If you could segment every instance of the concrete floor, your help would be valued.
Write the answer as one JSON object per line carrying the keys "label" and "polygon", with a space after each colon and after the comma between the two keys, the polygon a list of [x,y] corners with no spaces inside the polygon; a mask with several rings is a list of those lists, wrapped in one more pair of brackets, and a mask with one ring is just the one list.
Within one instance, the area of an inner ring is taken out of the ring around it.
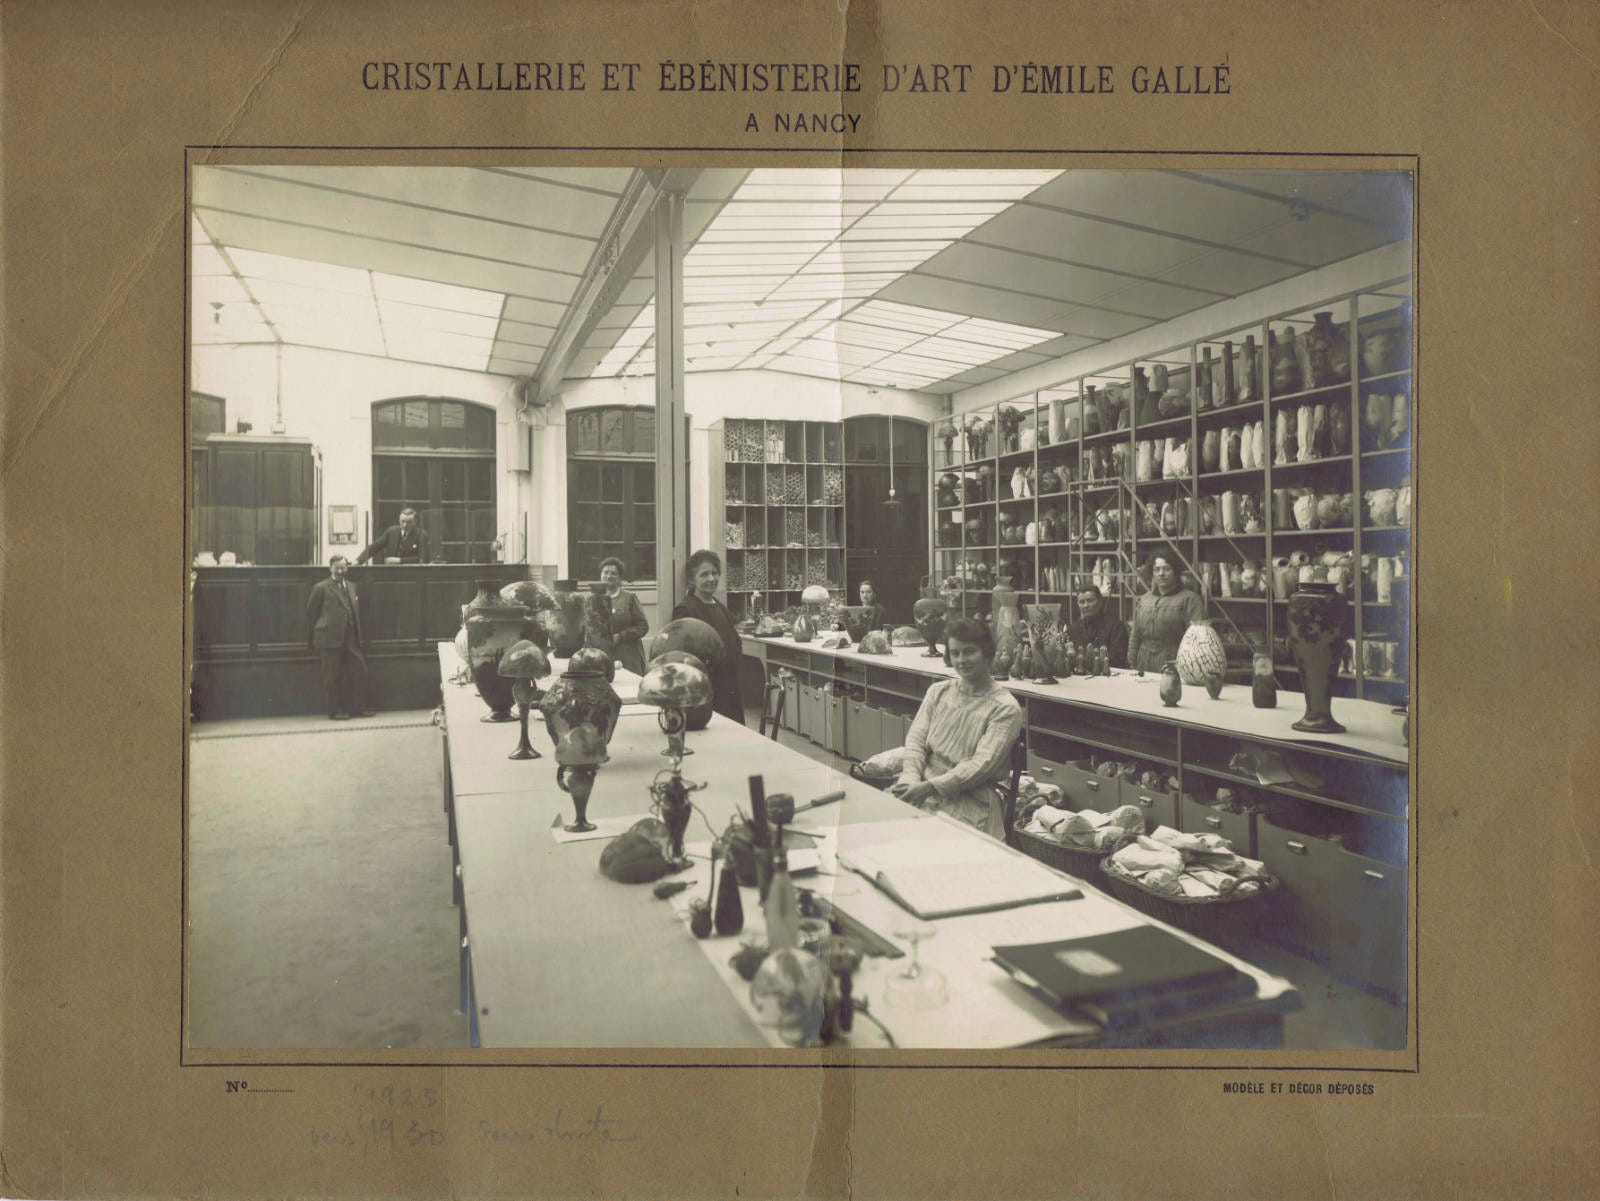
{"label": "concrete floor", "polygon": [[[196,1047],[466,1047],[466,1019],[458,1014],[458,918],[450,896],[451,859],[441,801],[440,743],[425,710],[336,723],[311,716],[204,723],[195,727],[190,763],[189,1042]],[[1286,1019],[1287,1046],[1308,1049],[1404,1047],[1405,1010],[1335,977],[1326,969],[1277,947],[1253,943],[1237,949],[1258,966],[1295,982],[1306,1008]],[[830,753],[784,731],[781,743],[818,761],[835,763]],[[755,729],[760,715],[751,709],[747,723]]]}

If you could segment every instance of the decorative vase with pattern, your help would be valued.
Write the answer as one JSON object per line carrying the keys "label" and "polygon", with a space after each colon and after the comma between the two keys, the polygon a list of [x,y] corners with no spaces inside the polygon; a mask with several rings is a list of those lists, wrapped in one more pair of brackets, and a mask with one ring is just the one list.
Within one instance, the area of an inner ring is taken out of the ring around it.
{"label": "decorative vase with pattern", "polygon": [[1300,391],[1302,376],[1298,355],[1295,330],[1290,327],[1281,341],[1277,337],[1275,331],[1269,331],[1270,378],[1273,396],[1281,396]]}
{"label": "decorative vase with pattern", "polygon": [[567,669],[545,693],[540,705],[551,740],[559,745],[563,736],[586,726],[592,728],[602,746],[608,744],[614,731],[621,706],[620,698],[597,665],[586,659],[576,656]]}
{"label": "decorative vase with pattern", "polygon": [[1295,730],[1317,733],[1341,733],[1345,728],[1332,717],[1331,704],[1339,662],[1339,649],[1344,639],[1345,600],[1331,583],[1302,583],[1289,600],[1288,613],[1290,644],[1304,694],[1306,707],[1304,716],[1293,724]]}
{"label": "decorative vase with pattern", "polygon": [[1185,631],[1179,644],[1174,661],[1182,682],[1191,686],[1203,684],[1209,675],[1224,676],[1227,669],[1226,651],[1219,634],[1208,619],[1192,623]]}
{"label": "decorative vase with pattern", "polygon": [[482,720],[506,723],[515,719],[511,712],[514,700],[512,679],[499,675],[500,660],[510,648],[525,637],[524,628],[531,621],[530,611],[523,605],[506,603],[498,594],[498,580],[478,580],[476,584],[477,594],[467,606],[464,619],[471,672],[479,695],[489,707],[490,715]]}
{"label": "decorative vase with pattern", "polygon": [[1312,328],[1306,332],[1301,342],[1306,361],[1306,378],[1303,385],[1308,388],[1320,388],[1348,381],[1350,362],[1349,337],[1343,327],[1334,325],[1331,311],[1315,312]]}
{"label": "decorative vase with pattern", "polygon": [[1263,653],[1256,653],[1252,660],[1252,703],[1255,708],[1266,709],[1275,708],[1277,697],[1277,687],[1271,655]]}
{"label": "decorative vase with pattern", "polygon": [[1255,340],[1253,335],[1246,335],[1238,363],[1235,378],[1237,401],[1242,404],[1256,401],[1259,395],[1256,383],[1256,361]]}

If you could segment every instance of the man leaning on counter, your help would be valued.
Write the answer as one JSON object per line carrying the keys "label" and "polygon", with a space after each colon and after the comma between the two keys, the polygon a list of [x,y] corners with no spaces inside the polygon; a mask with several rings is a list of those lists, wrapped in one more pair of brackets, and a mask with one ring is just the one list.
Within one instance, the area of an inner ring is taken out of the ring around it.
{"label": "man leaning on counter", "polygon": [[356,565],[363,565],[376,556],[378,563],[418,563],[427,562],[426,535],[419,527],[415,510],[407,507],[399,515],[399,523],[386,529],[360,553],[356,560]]}

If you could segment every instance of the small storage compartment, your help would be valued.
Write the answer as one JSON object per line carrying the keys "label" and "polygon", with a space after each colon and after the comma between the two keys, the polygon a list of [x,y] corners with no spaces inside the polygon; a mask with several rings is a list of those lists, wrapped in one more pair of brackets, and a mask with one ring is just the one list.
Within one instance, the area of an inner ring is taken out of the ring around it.
{"label": "small storage compartment", "polygon": [[1248,858],[1259,858],[1256,835],[1256,818],[1253,812],[1234,813],[1202,802],[1190,793],[1184,793],[1180,801],[1179,812],[1182,831],[1189,833],[1200,834],[1215,833],[1229,840],[1235,852]]}

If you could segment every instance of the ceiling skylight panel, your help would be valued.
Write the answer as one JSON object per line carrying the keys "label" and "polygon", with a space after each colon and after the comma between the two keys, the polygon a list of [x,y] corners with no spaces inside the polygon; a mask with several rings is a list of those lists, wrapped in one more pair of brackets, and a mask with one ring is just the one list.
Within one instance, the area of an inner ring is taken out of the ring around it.
{"label": "ceiling skylight panel", "polygon": [[802,357],[834,362],[853,367],[869,366],[884,357],[884,352],[878,349],[849,346],[825,338],[819,335],[807,339],[794,348],[790,353]]}
{"label": "ceiling skylight panel", "polygon": [[380,299],[378,306],[379,316],[386,326],[393,324],[419,327],[444,332],[470,335],[481,338],[494,338],[499,323],[497,317],[458,312]]}
{"label": "ceiling skylight panel", "polygon": [[880,365],[860,370],[846,377],[849,381],[870,385],[913,388],[937,382],[941,377],[900,370],[889,370]]}
{"label": "ceiling skylight panel", "polygon": [[791,269],[804,265],[818,250],[807,249],[775,250],[757,243],[739,244],[718,243],[708,248],[691,252],[684,259],[686,273],[696,273],[730,263],[739,264],[752,264]]}
{"label": "ceiling skylight panel", "polygon": [[914,183],[903,186],[895,192],[896,200],[959,201],[1014,201],[1022,199],[1038,188],[1039,184],[1026,183],[955,184],[921,185]]}
{"label": "ceiling skylight panel", "polygon": [[500,293],[394,275],[374,271],[372,275],[372,287],[379,299],[396,301],[487,316],[498,319],[505,297]]}
{"label": "ceiling skylight panel", "polygon": [[368,272],[364,270],[237,248],[228,248],[227,253],[240,274],[253,279],[267,280],[318,289],[370,296],[372,287]]}
{"label": "ceiling skylight panel", "polygon": [[720,355],[686,356],[686,369],[698,371],[732,370],[744,363],[746,355],[738,354],[733,355]]}
{"label": "ceiling skylight panel", "polygon": [[917,354],[913,352],[900,352],[881,359],[877,365],[885,370],[896,370],[926,375],[933,379],[942,379],[954,374],[958,374],[961,367],[954,368],[949,362]]}
{"label": "ceiling skylight panel", "polygon": [[873,215],[890,217],[904,213],[915,213],[928,216],[958,217],[974,219],[974,225],[1011,207],[1010,201],[960,201],[942,202],[920,201],[902,201],[894,196],[870,208]]}
{"label": "ceiling skylight panel", "polygon": [[1022,349],[1061,336],[1058,331],[995,322],[977,318],[968,318],[945,332],[950,336],[984,344],[1002,345],[1012,349]]}
{"label": "ceiling skylight panel", "polygon": [[753,185],[747,182],[736,194],[736,199],[751,201],[777,200],[786,201],[836,201],[840,203],[875,201],[881,200],[893,190],[893,184],[817,184],[777,186]]}
{"label": "ceiling skylight panel", "polygon": [[1005,354],[1004,348],[986,347],[942,337],[922,339],[906,349],[910,352],[929,358],[967,366],[980,365]]}
{"label": "ceiling skylight panel", "polygon": [[245,283],[268,318],[276,321],[279,314],[305,314],[319,320],[340,321],[379,321],[376,306],[371,297],[311,288],[300,288],[268,281],[249,279]]}
{"label": "ceiling skylight panel", "polygon": [[893,223],[876,221],[871,217],[863,219],[841,236],[844,242],[867,241],[916,241],[935,240],[952,242],[966,236],[974,227],[974,223],[961,221],[956,218],[934,218],[939,224],[914,224],[896,219]]}
{"label": "ceiling skylight panel", "polygon": [[961,320],[960,316],[886,301],[872,301],[859,307],[852,315],[852,319],[896,329],[916,331],[926,334],[940,332]]}
{"label": "ceiling skylight panel", "polygon": [[831,180],[836,184],[893,185],[903,182],[913,174],[913,170],[903,169],[857,167],[847,168],[769,168],[752,169],[743,186],[760,185],[806,185]]}
{"label": "ceiling skylight panel", "polygon": [[860,324],[853,321],[840,321],[831,326],[831,334],[838,342],[890,351],[903,349],[919,339],[917,334]]}
{"label": "ceiling skylight panel", "polygon": [[690,327],[706,324],[736,324],[754,319],[761,322],[798,320],[815,314],[818,306],[811,302],[791,302],[783,303],[772,302],[753,308],[747,305],[725,306],[707,304],[687,306],[685,310],[685,323]]}
{"label": "ceiling skylight panel", "polygon": [[772,359],[767,365],[772,369],[836,380],[840,378],[840,373],[836,364],[785,354]]}
{"label": "ceiling skylight panel", "polygon": [[914,171],[914,177],[907,182],[914,186],[1027,186],[1035,189],[1055,179],[1062,172],[1054,169],[1018,169],[998,168],[976,169],[937,169],[925,168]]}
{"label": "ceiling skylight panel", "polygon": [[233,272],[219,251],[208,242],[197,242],[192,244],[191,257],[191,273],[195,278],[213,276],[231,276]]}
{"label": "ceiling skylight panel", "polygon": [[803,229],[836,233],[850,221],[837,211],[819,211],[800,215],[775,213],[745,216],[729,216],[724,212],[714,220],[713,227],[720,231],[736,230],[765,232],[776,229]]}
{"label": "ceiling skylight panel", "polygon": [[738,301],[759,302],[771,293],[771,285],[738,285],[732,282],[719,280],[698,282],[685,280],[685,300],[696,301],[734,302]]}
{"label": "ceiling skylight panel", "polygon": [[286,343],[378,356],[383,356],[388,352],[376,323],[369,326],[338,325],[334,326],[312,321],[275,322],[281,338]]}
{"label": "ceiling skylight panel", "polygon": [[739,229],[724,229],[714,222],[700,237],[697,246],[718,246],[729,243],[751,244],[767,247],[774,243],[807,245],[817,250],[829,244],[833,240],[831,236],[823,235],[816,230],[784,226],[762,231],[759,238],[753,238],[750,231]]}

